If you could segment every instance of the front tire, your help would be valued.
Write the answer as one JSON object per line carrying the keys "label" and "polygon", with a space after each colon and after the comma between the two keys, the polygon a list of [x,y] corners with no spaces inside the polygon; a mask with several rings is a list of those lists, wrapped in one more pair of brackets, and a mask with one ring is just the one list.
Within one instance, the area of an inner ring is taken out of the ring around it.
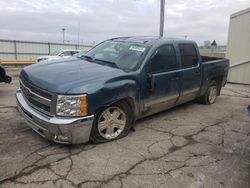
{"label": "front tire", "polygon": [[110,141],[122,138],[123,137],[127,136],[131,128],[131,126],[133,122],[133,114],[131,108],[128,103],[127,103],[123,101],[116,103],[112,105],[99,110],[95,116],[91,133],[90,139],[95,143],[101,143]]}

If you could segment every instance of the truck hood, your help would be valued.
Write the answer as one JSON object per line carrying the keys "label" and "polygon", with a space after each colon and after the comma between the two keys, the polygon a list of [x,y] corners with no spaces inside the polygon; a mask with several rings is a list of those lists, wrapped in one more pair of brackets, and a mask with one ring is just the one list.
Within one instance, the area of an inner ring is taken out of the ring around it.
{"label": "truck hood", "polygon": [[[33,85],[50,92],[66,94],[71,92],[75,93],[88,92],[86,88],[91,88],[96,87],[101,84],[102,85],[107,82],[111,79],[118,76],[118,77],[127,74],[123,70],[104,65],[99,64],[80,59],[81,58],[69,58],[71,59],[63,60],[48,61],[40,64],[35,64],[24,68],[20,74],[20,78]],[[77,91],[76,88],[78,88],[81,87],[81,91]]]}
{"label": "truck hood", "polygon": [[37,57],[38,59],[41,58],[46,58],[55,57],[59,57],[56,55],[57,56],[51,55],[47,55],[45,56],[41,56]]}

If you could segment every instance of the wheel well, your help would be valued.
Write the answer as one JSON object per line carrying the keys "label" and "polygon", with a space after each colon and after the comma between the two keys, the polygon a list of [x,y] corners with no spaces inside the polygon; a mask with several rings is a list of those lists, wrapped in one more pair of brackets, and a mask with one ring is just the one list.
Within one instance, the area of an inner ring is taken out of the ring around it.
{"label": "wheel well", "polygon": [[125,102],[130,106],[132,111],[133,111],[134,114],[135,112],[135,106],[134,101],[131,97],[128,97],[121,99],[115,102]]}
{"label": "wheel well", "polygon": [[221,76],[217,76],[219,77],[215,77],[211,79],[211,81],[215,81],[217,85],[218,95],[219,97],[222,86],[223,77]]}
{"label": "wheel well", "polygon": [[114,104],[118,102],[124,102],[126,103],[130,106],[131,110],[132,115],[131,113],[132,119],[132,126],[133,128],[136,118],[136,107],[134,103],[134,101],[131,97],[128,97],[118,100],[111,104],[110,105]]}
{"label": "wheel well", "polygon": [[127,103],[130,107],[132,111],[134,117],[132,118],[135,119],[136,112],[136,108],[134,102],[134,100],[130,97],[125,97],[127,98],[120,99],[109,104],[101,107],[96,110],[96,113],[100,111],[101,110],[105,109],[106,107],[111,106],[111,105],[116,103],[119,102],[123,102]]}
{"label": "wheel well", "polygon": [[222,76],[218,76],[220,77],[216,77],[212,78],[212,80],[218,82],[222,82],[223,78]]}

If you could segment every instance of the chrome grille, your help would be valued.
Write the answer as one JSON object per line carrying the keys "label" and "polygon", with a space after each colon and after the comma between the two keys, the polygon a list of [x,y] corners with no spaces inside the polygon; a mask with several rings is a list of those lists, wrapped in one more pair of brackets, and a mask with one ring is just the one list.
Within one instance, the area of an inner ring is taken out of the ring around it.
{"label": "chrome grille", "polygon": [[44,98],[52,100],[52,95],[46,92],[45,92],[42,90],[32,85],[23,79],[21,80],[20,81],[20,82],[31,90],[38,95],[44,97]]}
{"label": "chrome grille", "polygon": [[51,105],[52,95],[36,87],[31,85],[32,84],[26,84],[28,83],[20,79],[20,87],[22,94],[26,100],[29,104],[31,106],[36,109],[49,115],[51,114]]}

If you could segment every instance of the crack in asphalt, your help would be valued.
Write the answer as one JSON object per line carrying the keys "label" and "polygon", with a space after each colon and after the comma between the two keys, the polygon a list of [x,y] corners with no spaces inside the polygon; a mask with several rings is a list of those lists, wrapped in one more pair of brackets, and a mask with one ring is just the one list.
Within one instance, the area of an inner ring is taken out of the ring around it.
{"label": "crack in asphalt", "polygon": [[[108,179],[103,181],[97,180],[92,180],[91,182],[96,182],[101,183],[98,187],[102,187],[105,183],[106,184],[115,179],[115,178],[120,176],[123,175],[127,176],[131,174],[130,172],[139,165],[146,161],[151,160],[156,161],[170,154],[183,148],[188,145],[190,145],[190,143],[188,143],[180,147],[172,146],[168,151],[168,152],[157,157],[147,158],[140,161],[139,161],[133,165],[127,170],[125,172],[121,172],[112,176],[112,177]],[[85,181],[79,184],[78,187],[86,183],[90,182],[88,179],[88,181]],[[219,124],[219,122],[215,123],[213,124],[215,125],[210,125],[206,127],[214,126]],[[180,168],[181,167],[178,167],[175,169],[170,170],[170,172],[171,172]],[[184,164],[181,168],[185,167],[189,167]],[[157,173],[153,173],[152,175],[157,175]],[[194,167],[199,167],[199,166],[193,166]],[[178,161],[173,161],[176,162],[180,162]],[[200,165],[201,168],[203,166],[201,165]],[[148,175],[146,174],[141,174],[144,175]],[[152,144],[148,146],[152,146]],[[206,165],[202,165],[205,166],[208,166]],[[165,174],[169,174],[169,171],[168,173]],[[152,143],[155,144],[157,143]],[[191,143],[193,143],[192,141]],[[192,158],[191,156],[190,158]],[[160,174],[162,174],[161,172]]]}
{"label": "crack in asphalt", "polygon": [[143,158],[145,159],[146,157],[141,153],[130,148],[126,147],[119,143],[118,142],[117,140],[115,141],[114,142],[121,147],[130,151],[138,154]]}
{"label": "crack in asphalt", "polygon": [[[59,153],[55,153],[43,156],[43,157],[35,161],[31,164],[22,169],[19,173],[14,175],[14,176],[4,179],[0,181],[0,185],[8,181],[12,181],[21,177],[30,175],[31,174],[41,169],[48,168],[48,170],[51,164],[52,163],[45,163],[47,164],[37,166],[36,164],[41,161],[51,156],[57,155],[60,154],[66,154],[66,152],[57,152]],[[83,146],[83,150],[81,150],[73,154],[70,154],[70,152],[64,157],[60,158],[55,161],[52,162],[59,162],[72,156],[77,155],[83,151],[84,151],[85,146],[84,148]],[[31,168],[29,171],[25,172],[26,169],[28,169]],[[37,152],[33,152],[33,154],[37,154]],[[72,170],[71,168],[69,171]],[[38,150],[39,152],[39,149]],[[72,166],[71,167],[72,169]]]}
{"label": "crack in asphalt", "polygon": [[[139,165],[146,161],[151,160],[156,161],[162,158],[191,144],[197,143],[198,142],[193,139],[193,136],[197,135],[202,132],[207,130],[207,128],[220,125],[221,124],[227,122],[224,117],[222,120],[218,121],[215,123],[205,126],[195,133],[183,137],[187,139],[188,141],[186,144],[180,147],[176,146],[172,143],[173,146],[169,148],[168,152],[161,155],[157,157],[146,158],[145,156],[140,153],[129,148],[125,147],[120,144],[116,142],[116,144],[117,144],[125,149],[138,153],[143,159],[139,161],[130,167],[127,171],[118,173],[114,175],[110,178],[106,180],[102,179],[103,180],[90,180],[82,182],[76,185],[74,182],[70,181],[67,177],[70,171],[72,170],[73,164],[72,156],[77,155],[82,152],[83,152],[86,146],[87,145],[81,146],[81,148],[78,152],[72,153],[72,149],[70,146],[68,155],[53,162],[58,162],[68,158],[71,160],[71,164],[69,169],[66,175],[64,176],[54,172],[50,167],[51,163],[48,163],[44,165],[38,166],[36,166],[36,164],[47,157],[59,154],[66,153],[64,152],[55,153],[48,155],[47,155],[37,160],[30,165],[22,169],[19,174],[16,174],[12,177],[0,181],[0,185],[1,184],[5,182],[10,181],[16,182],[16,178],[17,179],[24,176],[27,176],[41,169],[45,168],[50,170],[59,177],[57,180],[62,179],[69,181],[72,185],[79,187],[84,184],[87,183],[92,182],[101,183],[99,187],[102,187],[103,185],[108,183],[113,180],[117,177],[122,179],[120,175],[125,175],[125,176],[129,175],[131,171]],[[176,128],[174,128],[169,131],[163,131],[156,129],[148,127],[145,128],[147,128],[155,131],[169,134],[171,136],[169,140],[171,141],[172,137],[175,136],[179,136],[172,133],[172,131]],[[163,140],[158,140],[147,146],[147,150],[153,157],[153,153],[150,150],[151,147],[156,144],[161,142]],[[47,147],[49,147],[49,145],[42,147],[32,152],[24,158],[27,158],[32,155]],[[185,163],[184,165],[175,169],[171,169],[166,173],[164,174],[168,174],[171,172],[180,168],[182,168],[187,167]],[[47,181],[49,180],[47,180],[39,182],[35,181],[32,183],[42,183]],[[35,167],[28,171],[29,172],[23,172],[27,169],[32,167]],[[108,163],[108,161],[105,167],[104,174],[105,177],[106,170]],[[89,150],[94,148],[97,146],[93,146],[86,150]],[[153,173],[152,175],[158,175],[154,173]],[[177,162],[179,161],[175,161],[173,162]],[[143,174],[146,175],[148,174]],[[28,182],[31,183],[33,182]]]}
{"label": "crack in asphalt", "polygon": [[242,96],[233,95],[227,94],[221,94],[221,96],[235,97],[242,98],[248,98],[246,99],[250,98],[250,96],[246,95]]}
{"label": "crack in asphalt", "polygon": [[51,143],[47,145],[39,148],[30,153],[23,158],[22,162],[34,154],[37,154],[42,157],[38,152],[41,150],[45,149],[53,145]]}

